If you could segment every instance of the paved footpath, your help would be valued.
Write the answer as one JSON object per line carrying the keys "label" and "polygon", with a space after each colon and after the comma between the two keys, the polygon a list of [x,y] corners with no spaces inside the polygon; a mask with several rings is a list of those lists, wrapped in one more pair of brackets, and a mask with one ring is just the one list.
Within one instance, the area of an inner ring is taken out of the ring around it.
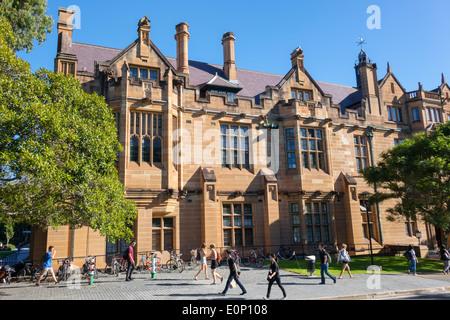
{"label": "paved footpath", "polygon": [[[240,288],[230,289],[225,297],[219,296],[218,293],[223,290],[229,272],[227,267],[222,267],[217,270],[221,275],[225,276],[224,283],[216,285],[211,285],[212,280],[204,280],[204,274],[199,276],[197,282],[193,278],[198,269],[181,272],[159,272],[153,280],[149,274],[135,274],[133,281],[126,282],[124,273],[118,277],[100,274],[93,285],[88,285],[88,281],[83,278],[79,284],[60,283],[56,285],[51,282],[43,283],[38,287],[30,282],[15,283],[7,284],[0,283],[0,300],[228,300],[261,300],[266,293],[267,287],[266,279],[268,268],[242,268],[241,280],[249,293],[240,297]],[[286,290],[289,300],[322,299],[362,299],[385,298],[390,296],[431,292],[439,292],[450,291],[450,275],[434,274],[426,274],[415,276],[404,274],[371,274],[357,275],[352,279],[345,276],[335,284],[327,277],[325,285],[319,285],[319,269],[314,276],[310,277],[282,271],[282,282]],[[276,284],[273,285],[271,299],[277,300],[282,297],[281,292]]]}

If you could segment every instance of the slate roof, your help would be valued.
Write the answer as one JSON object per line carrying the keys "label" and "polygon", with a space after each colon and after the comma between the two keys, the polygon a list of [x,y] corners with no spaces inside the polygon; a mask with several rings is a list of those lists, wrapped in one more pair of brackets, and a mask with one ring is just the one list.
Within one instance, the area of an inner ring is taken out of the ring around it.
{"label": "slate roof", "polygon": [[[279,75],[237,68],[238,86],[242,88],[238,94],[239,96],[254,97],[265,93],[266,86],[275,86],[283,80],[284,75]],[[70,47],[70,53],[76,54],[78,61],[78,71],[84,68],[89,72],[94,72],[94,61],[109,61],[121,53],[124,49],[119,49],[93,45],[73,42]],[[350,107],[361,101],[362,95],[360,90],[353,87],[316,81],[324,93],[332,95],[332,102],[335,104],[340,104],[343,109]],[[216,75],[222,78],[227,79],[222,65],[211,64],[207,63],[189,60],[190,85],[202,87]],[[176,58],[168,57],[166,58],[175,69],[176,67]]]}

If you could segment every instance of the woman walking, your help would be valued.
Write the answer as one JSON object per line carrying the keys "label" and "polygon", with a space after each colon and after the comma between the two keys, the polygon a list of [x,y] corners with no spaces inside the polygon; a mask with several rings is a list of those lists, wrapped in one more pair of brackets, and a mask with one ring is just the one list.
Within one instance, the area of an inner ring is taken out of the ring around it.
{"label": "woman walking", "polygon": [[199,249],[200,260],[201,268],[200,270],[194,277],[195,280],[198,280],[197,276],[203,271],[205,272],[205,279],[208,280],[210,279],[207,274],[207,260],[206,253],[207,255],[206,249],[206,245],[204,242]]}
{"label": "woman walking", "polygon": [[219,278],[223,283],[223,277],[216,272],[216,268],[219,267],[219,255],[217,251],[215,249],[215,245],[213,244],[210,245],[211,254],[209,258],[211,259],[211,270],[213,281],[212,285],[215,285],[216,283],[216,277]]}
{"label": "woman walking", "polygon": [[444,274],[448,274],[449,273],[450,265],[450,254],[448,250],[446,249],[445,245],[442,244],[440,250],[440,258],[444,263],[444,268],[443,272]]}
{"label": "woman walking", "polygon": [[269,273],[267,279],[269,282],[266,296],[264,298],[265,300],[269,300],[271,291],[271,287],[275,281],[283,293],[283,297],[282,300],[286,299],[286,294],[285,290],[281,284],[279,268],[275,254],[270,254],[269,256],[271,263]]}
{"label": "woman walking", "polygon": [[350,259],[351,261],[350,256],[347,250],[346,251],[347,246],[346,244],[342,244],[342,248],[339,252],[339,255],[337,261],[337,265],[341,261],[343,265],[343,267],[340,274],[339,279],[342,279],[342,276],[346,268],[351,279],[353,276],[351,273],[349,265]]}
{"label": "woman walking", "polygon": [[409,245],[408,249],[406,253],[408,259],[410,263],[410,267],[407,272],[409,275],[412,269],[413,271],[413,275],[416,276],[417,257],[416,256],[415,252],[412,245]]}

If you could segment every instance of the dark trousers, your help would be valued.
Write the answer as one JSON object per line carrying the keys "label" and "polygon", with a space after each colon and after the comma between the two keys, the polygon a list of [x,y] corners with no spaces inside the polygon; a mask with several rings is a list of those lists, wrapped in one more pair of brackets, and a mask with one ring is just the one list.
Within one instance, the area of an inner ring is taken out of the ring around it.
{"label": "dark trousers", "polygon": [[128,262],[128,266],[126,276],[126,280],[131,280],[131,276],[133,271],[134,271],[135,267],[135,264],[133,262],[129,261]]}
{"label": "dark trousers", "polygon": [[278,277],[273,277],[273,278],[268,280],[269,282],[267,292],[267,298],[271,297],[270,296],[272,286],[275,281],[279,287],[280,288],[282,292],[284,297],[286,297],[286,293],[285,290],[281,284],[280,278]]}
{"label": "dark trousers", "polygon": [[234,279],[237,284],[241,289],[243,293],[245,293],[247,292],[245,288],[240,281],[236,273],[230,273],[230,274],[227,281],[226,286],[223,292],[221,293],[226,294],[228,290],[233,279]]}

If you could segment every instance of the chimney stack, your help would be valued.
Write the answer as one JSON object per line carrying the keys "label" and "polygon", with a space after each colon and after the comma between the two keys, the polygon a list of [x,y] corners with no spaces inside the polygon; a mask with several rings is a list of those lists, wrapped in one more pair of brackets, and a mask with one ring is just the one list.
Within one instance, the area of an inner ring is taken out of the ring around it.
{"label": "chimney stack", "polygon": [[150,55],[150,21],[147,17],[146,14],[144,17],[139,20],[138,27],[139,45],[138,54],[141,59],[148,59]]}
{"label": "chimney stack", "polygon": [[74,27],[73,23],[74,15],[74,10],[69,9],[60,7],[58,15],[59,15],[59,20],[57,24],[58,38],[58,42],[57,53],[65,53],[69,52],[69,50],[72,40],[72,36]]}
{"label": "chimney stack", "polygon": [[223,35],[222,41],[224,57],[224,64],[223,68],[226,75],[230,81],[237,81],[237,72],[235,58],[235,38],[233,32],[228,32]]}
{"label": "chimney stack", "polygon": [[177,71],[182,73],[189,74],[188,51],[188,41],[190,37],[188,23],[182,22],[175,27],[176,29],[175,39],[177,43]]}

